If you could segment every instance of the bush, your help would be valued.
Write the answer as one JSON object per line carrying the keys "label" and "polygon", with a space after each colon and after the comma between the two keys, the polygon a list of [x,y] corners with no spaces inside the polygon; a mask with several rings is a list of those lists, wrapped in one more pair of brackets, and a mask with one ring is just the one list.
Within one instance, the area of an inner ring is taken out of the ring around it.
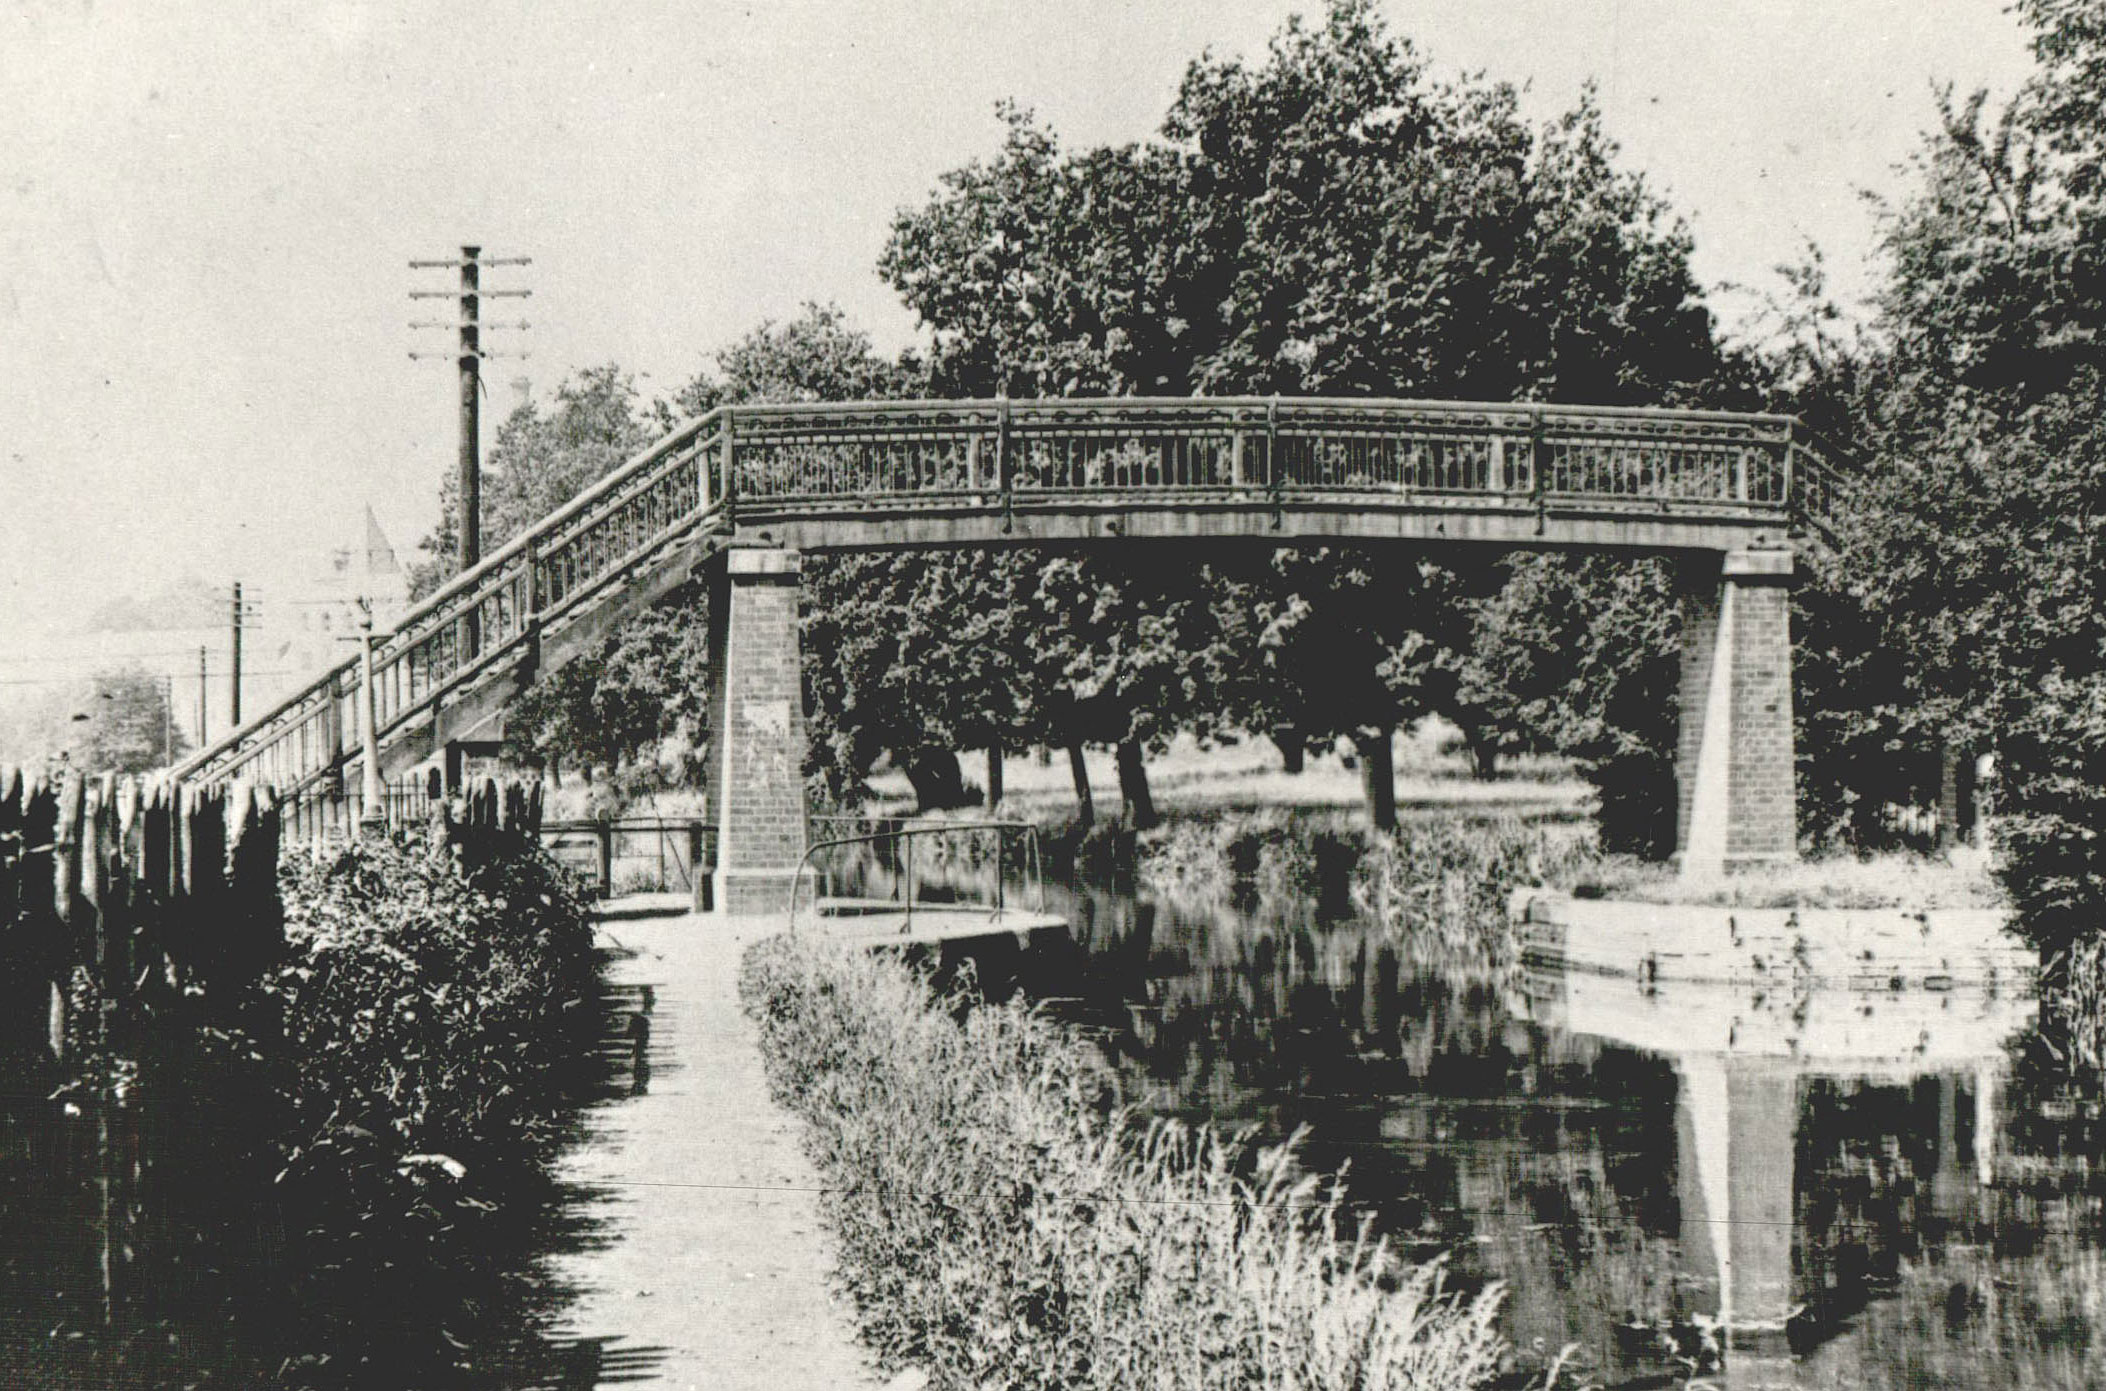
{"label": "bush", "polygon": [[940,1387],[1161,1388],[1259,1386],[1459,1389],[1483,1384],[1497,1368],[1496,1289],[1465,1302],[1443,1292],[1441,1265],[1409,1266],[1366,1229],[1345,1230],[1339,1185],[1296,1174],[1290,1146],[1249,1156],[1238,1142],[1164,1122],[1138,1127],[1105,1110],[1103,1073],[1092,1052],[1045,1019],[1014,1005],[963,1008],[899,964],[804,939],[771,939],[747,954],[741,992],[761,1028],[769,1076],[778,1097],[808,1122],[807,1143],[825,1178],[824,1208],[865,1337],[887,1368],[924,1367]]}
{"label": "bush", "polygon": [[2099,937],[2106,906],[2106,732],[2106,676],[2056,677],[2045,681],[2007,735],[2000,759],[2003,811],[1996,831],[2001,842],[2000,873],[2020,914],[2020,929],[2047,955]]}
{"label": "bush", "polygon": [[587,908],[571,880],[544,855],[521,847],[462,871],[448,854],[419,839],[354,844],[323,863],[288,855],[281,877],[289,957],[264,983],[284,1032],[285,1092],[292,1111],[287,1166],[331,1165],[347,1127],[362,1130],[403,1154],[445,1154],[463,1163],[541,1154],[550,1139],[549,1074],[591,1045],[576,1036],[584,1004],[597,993]]}
{"label": "bush", "polygon": [[[264,1005],[232,1040],[234,1060],[261,1060],[248,1085],[271,1094],[281,1122],[267,1147],[278,1170],[274,1194],[288,1227],[293,1324],[277,1331],[309,1359],[303,1382],[332,1385],[346,1377],[421,1384],[434,1368],[466,1365],[460,1348],[496,1342],[519,1247],[548,1196],[547,1165],[564,1135],[596,1042],[598,986],[586,906],[570,879],[535,846],[505,832],[482,832],[471,862],[423,838],[357,843],[321,863],[288,854],[281,872],[288,955],[263,983]],[[345,1357],[375,1359],[364,1373],[343,1365]]]}

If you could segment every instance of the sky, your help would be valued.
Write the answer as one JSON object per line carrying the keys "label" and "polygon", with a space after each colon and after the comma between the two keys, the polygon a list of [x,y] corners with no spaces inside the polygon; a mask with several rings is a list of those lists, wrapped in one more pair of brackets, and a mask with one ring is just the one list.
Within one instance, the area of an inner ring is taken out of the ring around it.
{"label": "sky", "polygon": [[[1032,107],[1071,148],[1143,138],[1154,130],[1187,63],[1204,50],[1255,58],[1297,5],[1288,0],[758,0],[754,3],[413,3],[5,0],[0,15],[0,466],[0,648],[78,623],[102,601],[155,593],[184,577],[244,582],[263,607],[297,592],[372,507],[404,556],[436,520],[439,484],[457,456],[454,363],[410,358],[451,338],[408,326],[453,308],[408,292],[450,286],[449,272],[408,267],[471,243],[533,264],[484,272],[484,285],[533,290],[484,312],[529,328],[485,334],[485,347],[531,355],[486,363],[485,444],[524,380],[543,395],[575,369],[616,361],[650,394],[672,392],[735,338],[810,301],[837,303],[888,351],[915,340],[917,326],[873,270],[893,215],[928,198],[942,173],[997,148],[1001,99]],[[1543,120],[1570,106],[1590,78],[1625,156],[1693,225],[1702,282],[1760,284],[1813,240],[1846,297],[1864,291],[1877,227],[1865,193],[1896,195],[1941,81],[2008,94],[2029,67],[2022,33],[1998,0],[1386,0],[1385,15],[1441,72],[1474,71],[1524,87],[1524,109]]]}

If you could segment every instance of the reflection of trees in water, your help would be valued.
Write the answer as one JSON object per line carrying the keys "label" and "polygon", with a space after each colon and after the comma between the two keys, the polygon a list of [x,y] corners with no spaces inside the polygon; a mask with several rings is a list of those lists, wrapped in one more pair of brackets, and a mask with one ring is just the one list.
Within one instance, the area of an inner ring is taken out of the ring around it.
{"label": "reflection of trees in water", "polygon": [[2067,1387],[2106,1385],[2106,1176],[2099,1171],[2101,1102],[2094,1085],[2072,1076],[2035,1033],[2015,1040],[1983,1178],[1972,1161],[1975,1078],[1943,1073],[1901,1085],[1820,1084],[1811,1091],[1800,1133],[1804,1284],[1831,1324],[1848,1318],[1853,1334],[1820,1351],[1817,1366],[1838,1385],[1917,1390],[1990,1386]]}
{"label": "reflection of trees in water", "polygon": [[[1451,958],[1433,961],[1374,922],[1325,917],[1309,905],[1149,903],[1102,893],[1057,904],[1075,923],[1074,942],[1026,962],[1032,988],[1099,1035],[1143,1110],[1255,1126],[1261,1139],[1312,1126],[1303,1159],[1314,1169],[1349,1163],[1349,1191],[1417,1254],[1451,1251],[1460,1275],[1508,1280],[1507,1334],[1522,1348],[1584,1344],[1580,1370],[1613,1386],[1702,1371],[1728,1384],[1774,1376],[1809,1385],[1937,1386],[2106,1384],[2106,1300],[2099,1293],[2101,1113],[2096,1098],[2070,1097],[2066,1072],[2034,1042],[2014,1046],[2015,1070],[1992,1058],[1982,1074],[1944,1062],[1874,1081],[1812,1072],[1774,1098],[1782,1113],[1743,1126],[1789,1125],[1795,1138],[1769,1163],[1797,1229],[1776,1259],[1800,1312],[1785,1335],[1726,1337],[1707,1331],[1722,1293],[1713,1253],[1690,1249],[1707,1220],[1678,1120],[1689,1084],[1669,1056],[1513,1016],[1498,972]],[[1990,1183],[1977,1172],[1975,1093],[1983,1076],[2009,1077],[1985,1101],[1994,1129]],[[1741,1273],[1742,1308],[1771,1306],[1751,1264]]]}
{"label": "reflection of trees in water", "polygon": [[[1034,961],[1042,993],[1076,998],[1063,1011],[1098,1032],[1143,1110],[1255,1127],[1274,1139],[1310,1124],[1303,1162],[1320,1171],[1346,1165],[1353,1201],[1417,1256],[1449,1253],[1465,1281],[1496,1277],[1510,1281],[1506,1330],[1519,1343],[1615,1345],[1621,1325],[1677,1318],[1674,1173],[1673,1072],[1657,1059],[1517,1021],[1503,1006],[1503,976],[1480,961],[1438,970],[1370,921],[1326,918],[1307,905],[1240,913],[1232,904],[1153,904],[1097,893],[1067,903],[1076,945],[1066,958]],[[1641,1365],[1665,1366],[1648,1344]]]}

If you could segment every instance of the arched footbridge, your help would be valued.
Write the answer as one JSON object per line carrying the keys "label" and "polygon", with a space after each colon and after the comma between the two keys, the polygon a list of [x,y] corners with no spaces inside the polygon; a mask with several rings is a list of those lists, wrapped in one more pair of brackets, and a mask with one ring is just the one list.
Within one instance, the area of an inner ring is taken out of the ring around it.
{"label": "arched footbridge", "polygon": [[1825,531],[1831,478],[1791,417],[1664,410],[1323,398],[1113,398],[729,406],[685,423],[414,607],[369,652],[350,659],[176,768],[191,783],[249,778],[272,786],[298,825],[319,824],[357,793],[367,756],[384,775],[411,769],[487,724],[526,683],[591,650],[622,622],[684,582],[705,577],[726,619],[712,631],[710,799],[719,834],[718,905],[776,907],[805,847],[796,603],[801,552],[903,547],[1106,544],[1240,537],[1283,546],[1338,541],[1604,550],[1680,557],[1685,582],[1678,844],[1689,867],[1791,857],[1795,840],[1787,599],[1794,543]]}

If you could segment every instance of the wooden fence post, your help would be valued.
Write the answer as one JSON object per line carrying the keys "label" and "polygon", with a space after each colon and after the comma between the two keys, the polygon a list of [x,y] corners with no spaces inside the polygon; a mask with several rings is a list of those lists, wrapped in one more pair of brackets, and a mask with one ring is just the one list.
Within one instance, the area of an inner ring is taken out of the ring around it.
{"label": "wooden fence post", "polygon": [[47,963],[47,975],[50,981],[49,1045],[53,1060],[63,1062],[67,1056],[66,1041],[70,1011],[71,964],[81,956],[79,938],[82,916],[80,900],[81,831],[85,786],[78,772],[64,773],[56,796],[52,834],[52,914],[58,926],[51,959]]}

